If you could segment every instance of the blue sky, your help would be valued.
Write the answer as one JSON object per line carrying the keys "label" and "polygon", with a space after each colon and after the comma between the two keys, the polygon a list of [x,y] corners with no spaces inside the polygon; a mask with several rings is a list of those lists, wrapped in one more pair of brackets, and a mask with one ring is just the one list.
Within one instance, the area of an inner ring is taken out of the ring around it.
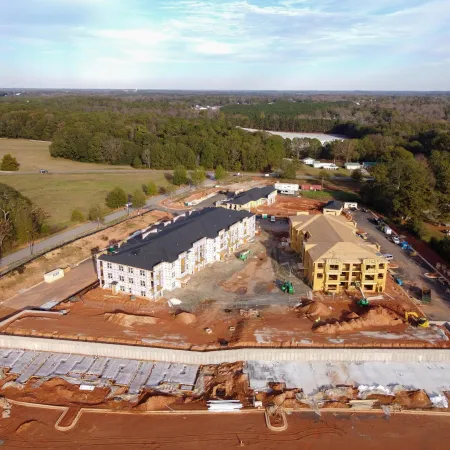
{"label": "blue sky", "polygon": [[197,89],[335,89],[450,90],[450,0],[0,0],[0,87],[109,88]]}

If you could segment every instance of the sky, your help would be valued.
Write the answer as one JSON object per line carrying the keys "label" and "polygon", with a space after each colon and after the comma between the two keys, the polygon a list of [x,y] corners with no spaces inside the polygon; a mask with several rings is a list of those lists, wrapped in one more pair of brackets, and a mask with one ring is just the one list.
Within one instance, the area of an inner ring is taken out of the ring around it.
{"label": "sky", "polygon": [[450,0],[0,0],[0,87],[59,88],[95,88],[264,90],[450,90]]}

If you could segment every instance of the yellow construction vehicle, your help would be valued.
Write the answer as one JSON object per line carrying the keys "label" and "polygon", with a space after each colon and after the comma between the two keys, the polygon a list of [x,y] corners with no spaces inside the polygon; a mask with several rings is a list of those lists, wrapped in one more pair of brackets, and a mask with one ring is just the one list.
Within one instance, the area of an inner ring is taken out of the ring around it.
{"label": "yellow construction vehicle", "polygon": [[407,311],[406,313],[405,311],[405,320],[406,322],[421,328],[426,328],[430,327],[428,319],[425,317],[421,317],[415,312],[411,311]]}

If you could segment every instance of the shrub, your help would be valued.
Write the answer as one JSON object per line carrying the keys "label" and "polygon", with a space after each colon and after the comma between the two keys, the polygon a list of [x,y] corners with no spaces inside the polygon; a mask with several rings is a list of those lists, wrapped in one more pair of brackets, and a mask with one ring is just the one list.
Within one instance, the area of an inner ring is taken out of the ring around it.
{"label": "shrub", "polygon": [[120,187],[116,187],[111,191],[107,194],[105,204],[110,208],[114,209],[122,207],[127,203],[128,199],[126,192],[121,188]]}
{"label": "shrub", "polygon": [[215,176],[216,180],[220,180],[226,178],[227,174],[227,173],[224,168],[220,165],[218,165],[215,170]]}
{"label": "shrub", "polygon": [[73,222],[80,223],[85,221],[85,219],[84,214],[78,209],[76,209],[72,211],[71,217],[71,221]]}
{"label": "shrub", "polygon": [[0,170],[5,171],[18,171],[20,166],[20,165],[15,157],[14,157],[10,154],[5,154],[3,158],[1,163]]}
{"label": "shrub", "polygon": [[92,221],[98,221],[103,222],[105,214],[103,209],[102,209],[100,205],[97,205],[90,208],[88,215],[88,219]]}
{"label": "shrub", "polygon": [[153,181],[150,181],[146,186],[146,194],[149,196],[153,196],[157,194],[158,193],[158,189],[156,185]]}
{"label": "shrub", "polygon": [[182,165],[178,165],[175,169],[173,174],[173,178],[172,180],[173,184],[179,186],[187,183],[188,179],[187,176],[187,172],[186,168]]}
{"label": "shrub", "polygon": [[132,198],[133,205],[134,207],[139,208],[145,206],[146,201],[146,197],[143,191],[138,189],[134,191]]}

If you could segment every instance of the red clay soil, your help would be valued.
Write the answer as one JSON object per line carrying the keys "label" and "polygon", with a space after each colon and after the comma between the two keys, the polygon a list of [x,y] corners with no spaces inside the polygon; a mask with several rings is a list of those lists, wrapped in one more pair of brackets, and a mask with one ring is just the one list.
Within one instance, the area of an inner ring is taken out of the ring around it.
{"label": "red clay soil", "polygon": [[[180,320],[176,318],[176,311],[169,309],[165,301],[151,302],[144,300],[130,301],[126,296],[113,296],[110,292],[96,289],[85,294],[82,302],[61,304],[58,308],[67,310],[68,314],[52,318],[31,316],[21,318],[1,331],[6,334],[26,335],[81,340],[197,350],[223,349],[223,341],[228,341],[228,347],[413,347],[450,347],[450,341],[444,341],[434,329],[418,331],[400,321],[398,325],[389,327],[373,325],[362,330],[341,330],[335,334],[322,335],[313,331],[317,317],[310,317],[303,311],[278,306],[262,309],[260,318],[245,318],[237,310],[225,311],[222,306],[212,301],[207,305],[194,311],[195,320]],[[320,316],[322,325],[342,320],[351,311],[361,316],[366,311],[356,305],[357,294],[353,299],[344,295],[334,299],[323,297],[324,306],[330,312],[328,316],[322,312]],[[406,310],[416,310],[411,303],[399,299],[386,301],[373,301],[372,306],[383,305],[401,318]],[[123,315],[117,317],[121,320],[111,320],[111,314],[124,314],[126,319],[122,327]],[[134,315],[138,320],[130,320],[130,315]],[[371,331],[367,336],[360,332]],[[205,333],[207,328],[211,329],[212,333]],[[382,337],[389,332],[389,338]]]}
{"label": "red clay soil", "polygon": [[331,449],[336,450],[396,450],[406,448],[413,450],[446,450],[450,434],[450,417],[397,414],[387,418],[380,414],[342,413],[322,413],[320,417],[311,412],[299,412],[287,416],[288,428],[285,432],[272,432],[267,429],[262,412],[248,414],[240,413],[197,415],[171,415],[157,416],[108,414],[83,414],[73,429],[63,432],[56,431],[54,425],[61,413],[57,411],[45,410],[20,406],[13,406],[11,418],[0,421],[0,434],[5,449],[27,448],[44,449],[101,449],[114,450],[146,448],[150,449],[169,450],[182,448],[186,450],[227,450],[231,448],[242,447],[255,450],[296,450],[300,449],[317,450]]}
{"label": "red clay soil", "polygon": [[263,206],[256,208],[255,212],[259,214],[265,214],[274,215],[280,217],[285,217],[295,215],[301,211],[306,211],[312,214],[315,213],[319,213],[325,203],[314,199],[293,197],[286,197],[278,196],[276,201],[274,204],[267,206]]}

